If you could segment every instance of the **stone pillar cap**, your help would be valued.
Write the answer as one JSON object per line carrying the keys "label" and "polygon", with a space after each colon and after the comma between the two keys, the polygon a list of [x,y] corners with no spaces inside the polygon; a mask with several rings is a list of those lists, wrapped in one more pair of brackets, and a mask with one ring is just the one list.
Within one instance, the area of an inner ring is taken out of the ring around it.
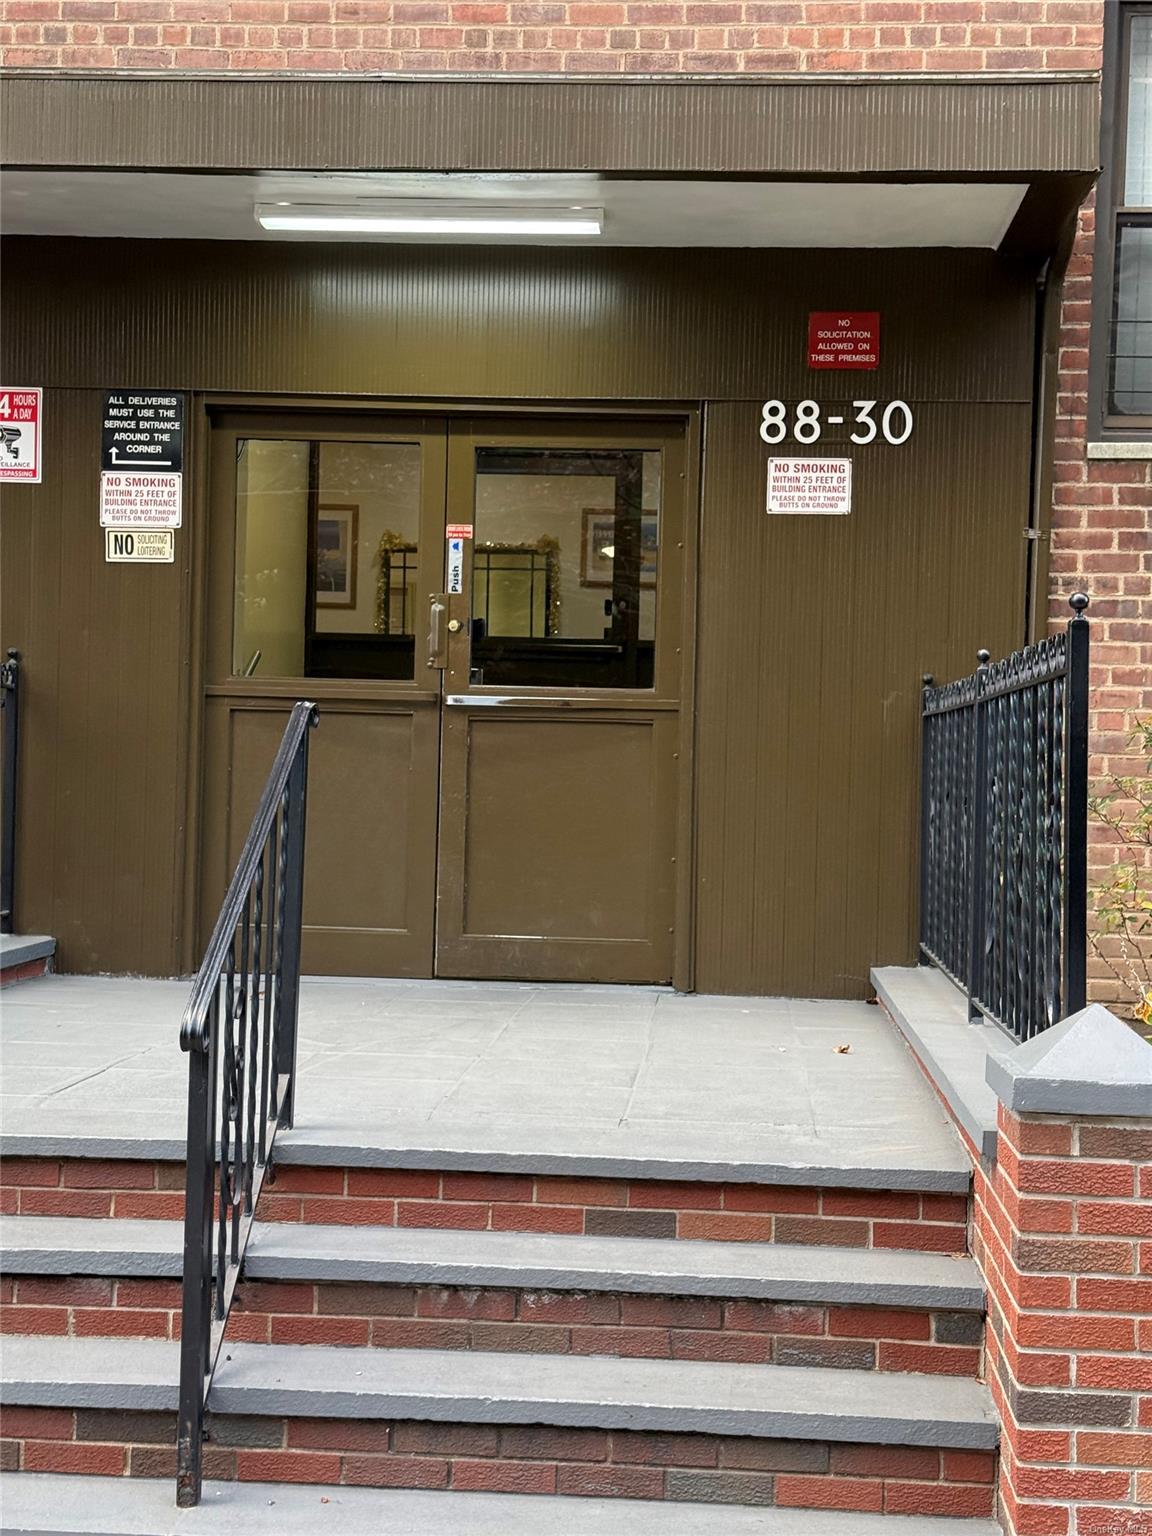
{"label": "stone pillar cap", "polygon": [[1152,1046],[1102,1004],[1092,1004],[1001,1057],[988,1056],[985,1078],[1005,1106],[1016,1113],[1059,1114],[1115,1118],[1126,1117],[1152,1118]]}

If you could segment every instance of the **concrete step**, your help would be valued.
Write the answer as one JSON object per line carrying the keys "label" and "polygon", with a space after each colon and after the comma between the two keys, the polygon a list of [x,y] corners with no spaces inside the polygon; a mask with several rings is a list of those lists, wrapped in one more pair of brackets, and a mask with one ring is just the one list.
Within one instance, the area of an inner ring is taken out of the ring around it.
{"label": "concrete step", "polygon": [[[534,1355],[530,1371],[518,1354],[399,1349],[393,1350],[238,1344],[225,1347],[208,1403],[215,1414],[372,1420],[402,1419],[485,1425],[527,1424],[974,1450],[995,1449],[998,1429],[990,1397],[984,1385],[962,1378],[798,1367],[565,1355]],[[168,1341],[13,1337],[4,1344],[2,1401],[16,1405],[124,1410],[172,1410],[176,1405],[177,1345]]]}
{"label": "concrete step", "polygon": [[50,936],[2,934],[0,938],[0,986],[7,986],[17,982],[44,976],[51,972],[56,946],[56,940]]}
{"label": "concrete step", "polygon": [[[760,1243],[738,1243],[411,1228],[319,1226],[258,1223],[250,1243],[244,1271],[248,1280],[519,1288],[766,1299],[775,1301],[980,1312],[985,1302],[982,1282],[972,1259],[923,1252]],[[174,1222],[20,1216],[0,1219],[0,1245],[7,1274],[160,1277],[179,1275],[182,1228]]]}
{"label": "concrete step", "polygon": [[207,1483],[199,1509],[175,1511],[172,1481],[22,1474],[4,1480],[4,1529],[8,1536],[186,1536],[327,1536],[377,1536],[384,1531],[400,1536],[1003,1536],[995,1521],[689,1503],[441,1491],[434,1492],[257,1483]]}

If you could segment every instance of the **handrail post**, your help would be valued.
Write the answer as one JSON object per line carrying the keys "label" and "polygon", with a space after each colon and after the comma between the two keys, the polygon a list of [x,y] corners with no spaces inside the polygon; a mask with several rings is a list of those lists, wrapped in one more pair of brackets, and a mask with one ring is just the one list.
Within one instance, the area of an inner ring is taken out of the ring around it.
{"label": "handrail post", "polygon": [[920,832],[919,857],[919,907],[918,922],[919,948],[918,961],[922,956],[925,944],[929,905],[929,849],[931,830],[931,809],[930,796],[932,772],[929,718],[926,712],[928,694],[934,685],[934,678],[930,673],[922,676],[921,699]]}
{"label": "handrail post", "polygon": [[15,932],[14,911],[15,889],[15,858],[20,709],[20,659],[18,650],[9,648],[6,661],[0,664],[0,686],[5,720],[3,770],[4,799],[2,825],[0,832],[0,933],[11,934]]}
{"label": "handrail post", "polygon": [[1064,1017],[1075,1013],[1086,1006],[1087,932],[1087,824],[1088,800],[1089,650],[1089,623],[1084,614],[1090,598],[1079,591],[1069,599],[1074,615],[1067,627],[1065,812],[1064,819]]}
{"label": "handrail post", "polygon": [[189,1054],[186,1203],[184,1225],[181,1351],[177,1441],[177,1507],[194,1507],[200,1502],[202,1485],[202,1451],[205,1395],[204,1388],[209,1362],[213,1274],[212,1229],[215,1168],[214,1058],[210,1048],[193,1048]]}
{"label": "handrail post", "polygon": [[275,1055],[278,1072],[287,1078],[278,1121],[281,1128],[291,1128],[294,1122],[299,995],[301,957],[303,893],[309,732],[304,732],[288,781],[288,805],[285,848],[285,895],[283,933],[283,971],[276,1024],[277,1037]]}
{"label": "handrail post", "polygon": [[202,1495],[204,1422],[208,1398],[264,1180],[271,1167],[276,1133],[291,1124],[294,1103],[309,735],[319,718],[315,704],[299,700],[293,707],[181,1020],[180,1045],[189,1055],[189,1071],[179,1398],[177,1422],[177,1506],[195,1507]]}
{"label": "handrail post", "polygon": [[973,752],[972,785],[970,806],[971,822],[970,826],[969,957],[967,985],[969,1020],[978,1018],[982,1015],[977,1004],[984,994],[984,955],[986,931],[986,864],[987,798],[985,793],[987,777],[987,717],[984,696],[991,653],[981,648],[978,658],[973,707]]}

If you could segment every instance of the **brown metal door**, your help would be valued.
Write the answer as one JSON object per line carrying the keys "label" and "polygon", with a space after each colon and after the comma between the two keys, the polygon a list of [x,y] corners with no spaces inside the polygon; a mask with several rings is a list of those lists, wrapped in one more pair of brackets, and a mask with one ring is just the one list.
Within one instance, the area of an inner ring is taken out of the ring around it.
{"label": "brown metal door", "polygon": [[208,934],[293,700],[307,696],[319,702],[322,723],[312,743],[308,814],[303,960],[306,971],[325,975],[432,975],[441,674],[427,659],[429,602],[442,583],[446,437],[444,419],[333,412],[235,413],[214,417],[210,514],[201,932]]}
{"label": "brown metal door", "polygon": [[677,426],[667,424],[461,421],[449,427],[446,683],[443,711],[435,969],[442,976],[664,983],[672,978],[679,771],[684,549],[684,443]]}

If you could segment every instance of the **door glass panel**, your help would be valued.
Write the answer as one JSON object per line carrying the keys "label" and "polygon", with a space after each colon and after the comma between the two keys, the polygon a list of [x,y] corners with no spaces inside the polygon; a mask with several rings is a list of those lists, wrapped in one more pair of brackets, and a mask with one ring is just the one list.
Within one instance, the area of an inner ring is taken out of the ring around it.
{"label": "door glass panel", "polygon": [[421,450],[419,444],[248,438],[237,442],[235,599],[232,673],[243,676],[411,679],[414,675],[417,558],[420,508]]}
{"label": "door glass panel", "polygon": [[658,450],[490,448],[477,449],[472,590],[472,683],[502,686],[651,688],[653,684],[660,522],[661,456]]}

